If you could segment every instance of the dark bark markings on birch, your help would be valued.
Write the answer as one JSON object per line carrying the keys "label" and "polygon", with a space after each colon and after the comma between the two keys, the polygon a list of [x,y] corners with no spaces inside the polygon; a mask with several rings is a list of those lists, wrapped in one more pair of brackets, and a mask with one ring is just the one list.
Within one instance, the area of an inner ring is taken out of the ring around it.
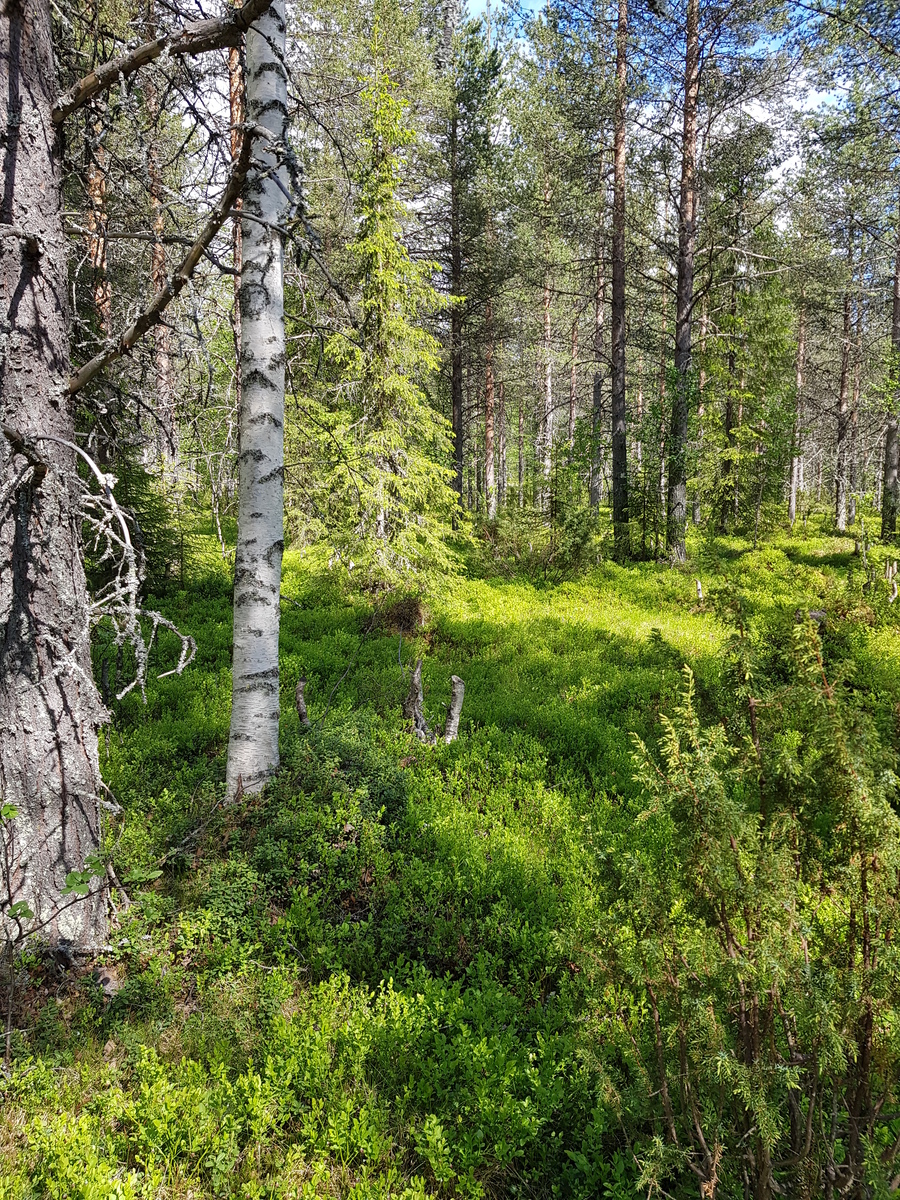
{"label": "dark bark markings on birch", "polygon": [[226,772],[227,798],[259,791],[278,767],[280,700],[278,656],[281,566],[283,550],[283,441],[285,362],[282,228],[286,213],[289,178],[284,161],[287,115],[286,29],[284,0],[276,0],[247,34],[245,100],[249,123],[269,132],[269,140],[259,137],[245,186],[243,210],[247,215],[242,224],[241,309],[241,352],[242,400],[240,431],[238,530],[235,561],[232,711]]}

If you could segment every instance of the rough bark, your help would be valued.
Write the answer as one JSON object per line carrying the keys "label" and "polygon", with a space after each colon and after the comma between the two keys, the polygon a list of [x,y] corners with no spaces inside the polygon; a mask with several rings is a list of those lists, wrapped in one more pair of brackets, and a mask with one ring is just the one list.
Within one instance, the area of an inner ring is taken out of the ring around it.
{"label": "rough bark", "polygon": [[592,399],[592,451],[589,496],[590,506],[595,511],[599,508],[602,477],[603,473],[601,432],[603,416],[602,411],[602,359],[604,347],[604,333],[603,328],[605,308],[605,291],[606,285],[602,229],[597,232],[594,331],[594,351],[596,364],[593,382]]}
{"label": "rough bark", "polygon": [[102,142],[102,126],[97,126],[94,131],[97,139],[87,171],[87,189],[90,206],[87,214],[88,236],[88,256],[92,274],[93,297],[98,330],[104,338],[109,336],[112,322],[112,291],[108,273],[107,240],[108,213],[107,206],[106,152]]}
{"label": "rough bark", "polygon": [[625,261],[626,141],[625,137],[628,21],[627,0],[618,0],[616,79],[615,89],[614,170],[612,249],[611,365],[612,369],[611,413],[612,429],[612,509],[615,557],[620,561],[630,557],[630,544],[628,502],[628,468],[626,434],[626,310]]}
{"label": "rough bark", "polygon": [[574,440],[577,402],[578,333],[578,322],[577,315],[572,324],[570,358],[570,378],[568,416],[567,441],[570,453],[574,446]]}
{"label": "rough bark", "polygon": [[235,564],[232,710],[226,772],[226,796],[258,792],[278,767],[280,699],[278,653],[281,567],[283,550],[283,433],[285,378],[285,349],[282,233],[289,179],[283,160],[287,115],[287,77],[284,62],[286,29],[284,0],[276,0],[246,36],[246,112],[251,125],[268,131],[268,139],[258,138],[244,190],[241,289],[241,345],[242,405],[240,431],[238,524]]}
{"label": "rough bark", "polygon": [[299,721],[302,728],[309,729],[311,724],[309,719],[305,697],[306,678],[301,677],[295,687],[295,705]]}
{"label": "rough bark", "polygon": [[494,519],[497,514],[497,496],[495,464],[495,395],[493,361],[494,352],[493,335],[493,316],[492,303],[489,297],[486,308],[485,389],[485,490],[486,510],[488,519]]}
{"label": "rough bark", "polygon": [[673,400],[668,463],[667,550],[672,562],[683,562],[686,557],[687,485],[686,460],[692,343],[694,264],[696,241],[696,180],[697,116],[700,70],[699,29],[699,0],[688,0],[686,27],[683,123],[675,329],[675,393]]}
{"label": "rough bark", "polygon": [[845,532],[847,524],[847,459],[849,423],[850,360],[851,342],[851,300],[849,291],[844,295],[840,378],[837,411],[837,424],[835,480],[835,511],[836,527],[839,532]]}
{"label": "rough bark", "polygon": [[[153,356],[155,383],[156,453],[164,474],[173,474],[177,455],[177,427],[175,417],[175,382],[171,349],[171,329],[163,322],[156,326],[153,336]],[[148,151],[148,170],[150,189],[150,199],[154,240],[151,247],[151,284],[154,294],[158,294],[165,285],[167,274],[167,254],[164,240],[166,211],[164,185],[160,163],[159,148],[154,139]],[[152,80],[145,88],[145,99],[151,124],[156,129],[160,111],[159,94]],[[151,0],[148,6],[148,26],[154,21],[156,4]]]}
{"label": "rough bark", "polygon": [[[507,464],[507,443],[505,393],[505,380],[501,377],[498,386],[498,410],[497,414],[498,430],[498,503],[501,507],[506,501],[508,485]],[[501,346],[501,359],[502,357],[502,344]]]}
{"label": "rough bark", "polygon": [[898,511],[900,511],[900,422],[897,410],[900,399],[900,224],[898,224],[897,243],[894,272],[891,341],[892,358],[891,375],[893,410],[889,414],[885,435],[882,490],[882,537],[893,537],[896,532]]}
{"label": "rough bark", "polygon": [[805,371],[806,333],[806,318],[805,307],[801,297],[801,302],[798,323],[798,333],[796,371],[796,404],[792,443],[792,453],[788,510],[789,521],[792,528],[796,520],[797,505],[801,482],[803,458],[802,432],[803,412],[803,394]]}
{"label": "rough bark", "polygon": [[463,494],[464,434],[462,328],[462,255],[461,232],[461,200],[460,196],[458,119],[455,112],[451,119],[450,136],[450,247],[451,293],[456,300],[451,309],[451,339],[450,354],[451,376],[451,420],[453,440],[454,486],[462,502]]}
{"label": "rough bark", "polygon": [[[244,82],[240,48],[232,47],[229,51],[229,100],[231,127],[230,136],[230,148],[233,165],[240,161],[242,142],[242,126],[244,122]],[[242,198],[238,197],[235,206],[236,214],[232,220],[232,255],[233,267],[237,273],[233,278],[232,328],[236,363],[240,360],[241,333],[240,294],[240,276],[242,257],[240,212],[243,204]],[[235,409],[240,425],[241,399],[241,373],[238,368],[235,372]]]}
{"label": "rough bark", "polygon": [[544,271],[542,302],[543,318],[541,351],[543,379],[543,402],[540,425],[539,448],[540,486],[539,500],[541,509],[545,509],[549,506],[553,435],[553,381],[551,307],[551,287],[549,267]]}
{"label": "rough bark", "polygon": [[727,532],[731,518],[737,519],[737,465],[734,457],[736,448],[734,399],[737,386],[737,292],[735,279],[733,277],[730,286],[729,314],[730,318],[729,345],[727,360],[728,384],[726,391],[723,428],[726,442],[726,452],[723,457],[721,471],[721,509],[719,524],[721,532]]}
{"label": "rough bark", "polygon": [[862,323],[863,311],[861,298],[857,296],[856,304],[855,332],[853,350],[853,374],[852,395],[849,419],[848,508],[848,520],[851,525],[856,523],[857,507],[857,496],[859,481],[859,410],[861,391],[862,353]]}
{"label": "rough bark", "polygon": [[[81,948],[97,947],[106,941],[106,901],[100,890],[54,917],[67,872],[83,868],[85,857],[98,851],[100,835],[98,728],[108,718],[91,675],[88,597],[81,554],[79,505],[73,451],[55,441],[39,443],[46,471],[23,444],[0,439],[0,561],[5,565],[0,575],[0,797],[17,806],[15,899],[25,900],[40,921],[50,920],[41,933],[51,941],[66,940]],[[0,237],[0,419],[27,439],[41,435],[74,441],[73,409],[67,394],[69,355],[66,249],[62,216],[60,140],[50,116],[56,91],[49,0],[30,0],[0,7],[0,127],[7,132],[2,151],[0,226],[22,227],[31,241]]]}
{"label": "rough bark", "polygon": [[524,420],[524,400],[520,389],[518,409],[518,452],[517,473],[518,495],[518,505],[521,509],[524,504],[525,455]]}

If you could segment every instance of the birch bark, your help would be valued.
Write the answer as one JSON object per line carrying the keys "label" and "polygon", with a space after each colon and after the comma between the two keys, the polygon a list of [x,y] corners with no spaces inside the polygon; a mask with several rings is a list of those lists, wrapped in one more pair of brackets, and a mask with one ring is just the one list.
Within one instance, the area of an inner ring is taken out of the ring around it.
{"label": "birch bark", "polygon": [[241,291],[241,357],[242,401],[240,423],[238,530],[235,563],[232,708],[226,775],[226,793],[229,800],[260,790],[279,765],[279,605],[283,540],[283,431],[285,376],[285,344],[283,288],[283,237],[279,230],[287,214],[288,175],[284,162],[287,108],[285,0],[274,0],[266,14],[249,29],[245,41],[247,121],[269,134],[258,139],[243,196]]}

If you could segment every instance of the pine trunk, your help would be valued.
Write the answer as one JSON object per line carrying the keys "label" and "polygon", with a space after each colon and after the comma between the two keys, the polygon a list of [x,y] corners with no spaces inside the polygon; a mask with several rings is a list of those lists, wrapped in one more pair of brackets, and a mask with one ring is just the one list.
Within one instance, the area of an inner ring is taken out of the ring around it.
{"label": "pine trunk", "polygon": [[592,402],[592,448],[590,482],[590,506],[595,512],[599,507],[603,467],[602,462],[602,446],[601,431],[603,422],[602,403],[602,361],[604,348],[603,329],[605,310],[605,295],[606,281],[604,267],[604,251],[602,231],[598,228],[596,254],[596,275],[594,325],[594,351],[596,364],[593,383]]}
{"label": "pine trunk", "polygon": [[456,300],[451,309],[451,344],[450,348],[451,372],[451,420],[453,440],[454,472],[454,485],[461,501],[463,496],[463,467],[464,457],[462,323],[462,261],[458,132],[458,122],[455,113],[451,121],[450,144],[450,244],[451,294]]}
{"label": "pine trunk", "polygon": [[242,230],[241,343],[242,403],[240,429],[238,530],[235,561],[232,711],[226,775],[227,798],[260,790],[279,765],[279,621],[281,567],[283,548],[283,432],[285,376],[285,341],[283,291],[283,239],[278,230],[285,218],[288,176],[279,156],[286,140],[285,0],[275,0],[264,16],[248,31],[246,41],[246,101],[248,122],[269,131],[269,138],[258,140],[244,191]]}
{"label": "pine trunk", "polygon": [[541,475],[539,505],[543,510],[549,506],[552,455],[553,425],[552,343],[551,338],[551,294],[549,269],[545,269],[542,304],[543,310],[542,360],[543,380],[543,404],[540,427],[540,469]]}
{"label": "pine trunk", "polygon": [[[498,503],[501,507],[506,503],[508,485],[507,468],[507,444],[505,394],[505,382],[501,376],[498,387]],[[502,358],[502,344],[501,346],[501,360]]]}
{"label": "pine trunk", "polygon": [[625,207],[625,126],[627,71],[627,39],[628,25],[627,0],[618,0],[615,124],[614,137],[614,179],[612,257],[611,361],[612,369],[611,417],[612,425],[612,508],[615,556],[620,562],[630,556],[630,540],[628,518],[628,469],[626,431],[626,366]]}
{"label": "pine trunk", "polygon": [[34,443],[48,467],[33,466],[5,439],[1,439],[0,576],[0,798],[20,810],[15,823],[13,899],[26,901],[44,926],[42,937],[92,949],[106,942],[106,899],[96,880],[94,893],[59,912],[66,873],[80,868],[100,844],[98,730],[107,717],[93,680],[90,650],[89,604],[81,553],[79,504],[73,452],[42,436],[74,441],[73,404],[69,396],[69,325],[66,248],[62,215],[61,137],[50,115],[58,88],[51,39],[51,0],[0,7],[0,127],[10,132],[2,150],[2,178],[7,184],[0,205],[0,224],[22,230],[28,237],[0,237],[0,420]]}
{"label": "pine trunk", "polygon": [[835,476],[835,509],[836,527],[839,532],[846,532],[847,520],[847,458],[849,422],[850,354],[851,340],[851,303],[849,291],[844,295],[840,378],[837,417],[837,446]]}
{"label": "pine trunk", "polygon": [[796,403],[793,433],[790,485],[788,511],[789,521],[792,529],[796,520],[798,497],[800,491],[803,459],[802,454],[803,389],[804,383],[806,341],[805,308],[801,299],[798,327],[798,336],[796,370]]}
{"label": "pine trunk", "polygon": [[676,295],[675,350],[675,389],[668,460],[667,551],[672,562],[684,562],[686,557],[687,483],[686,460],[692,348],[691,344],[696,226],[695,188],[696,183],[697,117],[700,69],[699,36],[699,0],[687,0],[684,102],[682,139],[682,163],[679,214],[679,236]]}
{"label": "pine trunk", "polygon": [[[234,216],[232,226],[232,264],[237,273],[233,278],[232,328],[235,350],[235,357],[239,367],[235,372],[235,408],[239,429],[242,403],[242,382],[239,364],[242,342],[240,296],[241,283],[240,274],[242,263],[241,220],[239,216]],[[241,153],[242,139],[241,127],[244,121],[244,82],[240,48],[232,47],[229,51],[229,105],[231,126],[230,137],[230,148],[232,163],[236,164]],[[241,210],[243,200],[239,197],[235,206],[237,212]]]}
{"label": "pine trunk", "polygon": [[898,226],[894,273],[891,342],[892,357],[891,368],[891,378],[894,408],[889,417],[885,434],[882,491],[882,537],[892,537],[896,534],[898,512],[900,508],[900,422],[898,418],[897,407],[900,400],[900,226]]}
{"label": "pine trunk", "polygon": [[493,520],[497,514],[497,499],[495,463],[495,397],[493,363],[494,346],[493,337],[492,302],[488,299],[486,311],[486,328],[487,338],[485,354],[485,495],[487,518]]}

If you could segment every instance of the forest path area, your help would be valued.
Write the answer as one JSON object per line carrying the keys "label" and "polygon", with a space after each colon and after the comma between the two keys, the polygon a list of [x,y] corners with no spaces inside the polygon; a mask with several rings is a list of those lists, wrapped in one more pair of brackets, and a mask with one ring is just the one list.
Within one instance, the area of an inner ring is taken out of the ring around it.
{"label": "forest path area", "polygon": [[[229,572],[204,533],[180,577],[155,601],[200,647],[193,667],[118,702],[100,751],[104,777],[122,813],[110,821],[108,844],[120,888],[110,950],[90,971],[68,972],[35,950],[19,983],[11,1077],[0,1085],[0,1197],[30,1197],[387,1197],[539,1195],[629,1197],[647,1194],[646,1160],[634,1153],[634,1127],[653,1130],[655,1087],[642,1088],[628,1056],[651,1026],[636,976],[612,979],[611,921],[624,897],[625,860],[639,864],[649,813],[646,785],[636,781],[635,734],[658,755],[662,724],[683,703],[685,663],[692,668],[699,723],[733,722],[723,661],[731,633],[722,617],[739,602],[755,652],[774,677],[799,611],[822,610],[825,651],[847,667],[884,742],[897,751],[900,651],[893,608],[870,587],[849,539],[783,537],[754,551],[737,540],[697,546],[690,568],[602,563],[575,580],[553,584],[493,576],[449,578],[428,601],[374,605],[323,575],[313,552],[286,553],[282,603],[282,772],[262,797],[223,807],[231,618]],[[453,745],[422,746],[403,724],[401,706],[415,658],[423,657],[426,716],[440,724],[455,673],[467,684],[460,736]],[[293,707],[294,688],[303,675],[312,727],[303,731]],[[175,649],[164,641],[157,653],[161,670]]]}

